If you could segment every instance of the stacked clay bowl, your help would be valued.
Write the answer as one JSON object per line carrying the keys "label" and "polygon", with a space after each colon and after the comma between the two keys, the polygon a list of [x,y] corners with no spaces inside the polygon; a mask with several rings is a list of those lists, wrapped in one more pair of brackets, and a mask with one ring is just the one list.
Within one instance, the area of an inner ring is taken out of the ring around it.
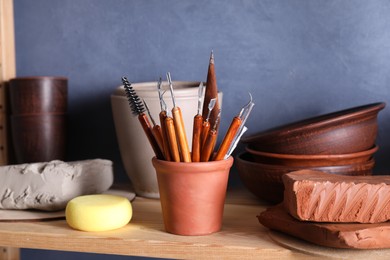
{"label": "stacked clay bowl", "polygon": [[241,141],[246,144],[246,151],[236,157],[236,165],[243,184],[253,193],[260,198],[276,204],[283,200],[283,187],[281,176],[289,172],[305,169],[314,169],[333,174],[352,175],[371,175],[375,162],[373,157],[378,148],[375,143],[378,129],[377,117],[379,112],[385,107],[385,103],[373,103],[311,118],[276,128],[244,138]]}

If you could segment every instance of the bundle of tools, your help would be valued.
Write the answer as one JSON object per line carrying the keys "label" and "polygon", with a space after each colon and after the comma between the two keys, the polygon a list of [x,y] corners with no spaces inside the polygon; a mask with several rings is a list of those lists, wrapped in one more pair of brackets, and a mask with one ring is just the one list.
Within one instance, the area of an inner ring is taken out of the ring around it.
{"label": "bundle of tools", "polygon": [[[178,162],[202,162],[222,160],[228,158],[235,148],[241,137],[246,130],[245,123],[254,105],[250,94],[250,100],[233,119],[217,151],[213,152],[216,144],[221,113],[220,105],[218,101],[218,91],[214,67],[214,56],[212,51],[210,58],[206,86],[201,82],[199,86],[198,97],[198,107],[193,124],[192,150],[190,151],[185,131],[181,109],[176,104],[173,84],[169,71],[167,74],[167,79],[173,103],[173,107],[170,112],[162,96],[166,93],[161,89],[162,81],[160,77],[157,86],[161,110],[159,114],[160,125],[156,124],[152,116],[146,103],[140,99],[126,77],[122,77],[122,81],[133,114],[137,116],[157,158],[163,160]],[[150,121],[145,113],[146,111],[149,115]]]}

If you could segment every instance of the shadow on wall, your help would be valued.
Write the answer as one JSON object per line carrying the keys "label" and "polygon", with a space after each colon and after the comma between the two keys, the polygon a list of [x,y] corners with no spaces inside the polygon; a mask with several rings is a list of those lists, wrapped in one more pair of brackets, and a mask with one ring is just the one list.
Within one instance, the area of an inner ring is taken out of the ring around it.
{"label": "shadow on wall", "polygon": [[120,156],[112,114],[111,105],[109,96],[103,95],[92,100],[88,99],[69,106],[68,121],[68,132],[67,137],[68,141],[67,154],[67,160],[71,161],[75,160],[79,160],[99,158],[112,160],[114,164],[115,182],[129,182],[128,178],[124,170]]}
{"label": "shadow on wall", "polygon": [[[374,170],[374,174],[385,175],[390,175],[390,162],[389,158],[390,154],[390,145],[388,141],[390,138],[390,113],[388,112],[382,113],[384,114],[379,114],[379,119],[378,117],[379,125],[377,141],[377,145],[379,146],[379,149],[374,156],[376,162]],[[390,110],[390,104],[389,103],[383,111]]]}

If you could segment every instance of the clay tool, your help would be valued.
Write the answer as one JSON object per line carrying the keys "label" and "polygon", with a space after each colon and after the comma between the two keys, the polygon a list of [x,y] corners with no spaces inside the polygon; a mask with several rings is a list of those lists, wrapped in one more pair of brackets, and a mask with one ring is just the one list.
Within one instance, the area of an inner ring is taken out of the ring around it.
{"label": "clay tool", "polygon": [[243,107],[242,112],[240,115],[240,117],[242,121],[242,123],[232,143],[229,148],[227,153],[224,158],[225,160],[231,154],[237,145],[240,140],[242,135],[247,131],[247,127],[245,127],[245,124],[255,104],[253,103],[253,99],[251,93],[249,93],[250,99],[250,100],[247,105]]}
{"label": "clay tool", "polygon": [[137,116],[140,123],[148,139],[149,143],[150,143],[155,154],[158,159],[163,159],[163,155],[152,133],[151,125],[146,114],[144,113],[145,109],[140,99],[137,95],[131,84],[126,77],[122,77],[122,80],[125,90],[128,101],[133,114]]}
{"label": "clay tool", "polygon": [[[215,110],[212,111],[210,115],[210,124],[213,125],[217,117],[218,111],[221,108],[218,99],[218,89],[215,70],[215,66],[214,55],[213,51],[211,51],[208,70],[207,77],[205,92],[204,105],[210,104],[209,103],[211,99],[217,99],[217,101],[215,105]],[[203,110],[202,115],[205,119],[208,113],[208,108],[204,106],[203,105]]]}
{"label": "clay tool", "polygon": [[168,71],[167,76],[167,78],[169,85],[172,99],[173,103],[172,113],[174,122],[175,129],[178,140],[181,155],[184,162],[191,162],[191,156],[185,131],[183,118],[182,116],[181,109],[177,106],[176,105],[175,98],[173,90],[173,86],[170,73]]}
{"label": "clay tool", "polygon": [[237,133],[240,126],[241,126],[242,122],[242,121],[238,114],[237,116],[234,117],[228,129],[218,150],[214,159],[215,161],[222,160],[227,152],[233,140]]}
{"label": "clay tool", "polygon": [[211,113],[214,108],[214,107],[216,103],[216,99],[212,99],[209,101],[208,108],[208,113],[204,121],[202,126],[201,139],[201,149],[205,142],[210,128],[210,121],[209,123]]}
{"label": "clay tool", "polygon": [[167,131],[166,122],[165,123],[167,116],[167,106],[164,100],[163,101],[163,97],[164,91],[163,93],[161,87],[162,83],[162,80],[160,76],[157,86],[159,96],[160,106],[161,110],[159,114],[159,118],[161,127],[163,143],[163,152],[165,159],[165,160],[170,161],[172,160],[171,154],[169,146]]}
{"label": "clay tool", "polygon": [[217,129],[220,117],[221,110],[220,112],[220,109],[212,129],[209,131],[204,145],[203,144],[200,161],[202,162],[206,162],[209,161],[213,153],[217,138]]}
{"label": "clay tool", "polygon": [[181,161],[180,156],[176,133],[175,130],[174,121],[171,115],[164,100],[163,99],[163,95],[165,94],[165,90],[162,94],[161,99],[163,103],[163,108],[166,116],[164,120],[164,124],[166,131],[169,150],[171,156],[171,160],[175,162],[179,162]]}
{"label": "clay tool", "polygon": [[177,138],[175,130],[174,120],[168,113],[167,116],[165,119],[165,123],[167,134],[168,143],[172,161],[176,162],[180,162],[181,161],[178,147]]}
{"label": "clay tool", "polygon": [[200,160],[201,144],[201,134],[202,130],[203,118],[201,114],[203,96],[204,92],[204,87],[202,81],[199,86],[198,95],[198,108],[197,113],[194,118],[193,127],[192,148],[192,152],[191,154],[193,163],[194,162],[199,162]]}
{"label": "clay tool", "polygon": [[217,161],[227,158],[233,151],[242,135],[248,129],[244,125],[254,105],[252,101],[252,96],[249,92],[250,100],[246,105],[242,107],[240,113],[235,117],[233,119],[231,123],[215,156],[214,160]]}
{"label": "clay tool", "polygon": [[[162,98],[163,102],[163,106],[164,110],[166,113],[165,122],[164,124],[167,131],[167,139],[168,141],[169,151],[171,155],[171,160],[175,162],[180,162],[180,158],[179,147],[177,143],[177,140],[175,128],[175,124],[171,115],[164,100]],[[162,94],[163,95],[165,94],[165,90]]]}
{"label": "clay tool", "polygon": [[[152,128],[151,126],[152,132],[152,133],[160,149],[160,151],[164,151],[163,144],[162,130],[160,126],[155,123],[154,119],[151,114],[149,108],[144,100],[143,101],[143,102],[147,112],[152,123]],[[164,158],[165,160],[165,155]]]}

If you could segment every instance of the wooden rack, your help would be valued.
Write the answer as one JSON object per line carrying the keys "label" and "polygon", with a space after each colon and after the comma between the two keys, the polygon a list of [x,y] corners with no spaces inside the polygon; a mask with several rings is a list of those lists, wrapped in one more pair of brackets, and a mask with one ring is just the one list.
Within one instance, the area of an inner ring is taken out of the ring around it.
{"label": "wooden rack", "polygon": [[255,258],[262,259],[306,259],[314,257],[293,251],[278,245],[269,238],[268,230],[259,223],[256,216],[268,206],[259,201],[247,192],[239,192],[229,192],[225,207],[222,231],[214,234],[205,236],[180,236],[167,233],[164,230],[161,208],[159,200],[141,198],[137,197],[132,204],[134,213],[133,218],[126,227],[112,231],[104,232],[84,232],[73,230],[68,226],[65,220],[34,222],[0,223],[0,246],[11,247],[84,252],[107,254],[142,256],[149,257],[199,259],[251,259]]}
{"label": "wooden rack", "polygon": [[[8,156],[7,127],[6,98],[5,83],[16,75],[15,55],[14,32],[14,27],[13,0],[0,0],[0,165],[6,165],[8,162]],[[6,248],[0,247],[0,259],[19,259],[19,250],[16,248]]]}

